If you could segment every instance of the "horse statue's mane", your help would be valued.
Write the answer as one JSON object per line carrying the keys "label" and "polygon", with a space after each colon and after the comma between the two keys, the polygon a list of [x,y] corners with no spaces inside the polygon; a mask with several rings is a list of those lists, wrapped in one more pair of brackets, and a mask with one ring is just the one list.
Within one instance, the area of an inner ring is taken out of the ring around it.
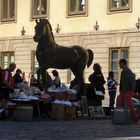
{"label": "horse statue's mane", "polygon": [[36,20],[35,32],[34,39],[35,42],[38,42],[36,53],[36,55],[39,65],[39,69],[38,71],[42,73],[43,72],[50,68],[63,69],[70,69],[73,73],[75,76],[74,80],[71,82],[75,84],[74,85],[82,82],[83,80],[84,82],[83,73],[86,66],[89,67],[92,63],[94,55],[93,54],[92,50],[88,49],[87,50],[80,46],[76,45],[69,47],[62,46],[57,44],[55,41],[50,22],[46,19],[41,19],[39,20],[40,21]]}

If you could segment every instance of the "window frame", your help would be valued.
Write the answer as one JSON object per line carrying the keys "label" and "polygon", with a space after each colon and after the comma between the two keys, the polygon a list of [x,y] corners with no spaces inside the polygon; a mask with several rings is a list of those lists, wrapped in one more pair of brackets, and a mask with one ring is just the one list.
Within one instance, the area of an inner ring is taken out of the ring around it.
{"label": "window frame", "polygon": [[[81,17],[89,15],[88,14],[88,0],[85,0],[85,10],[83,11],[78,11],[78,6],[79,2],[78,2],[76,8],[77,6],[76,11],[77,12],[70,12],[70,0],[67,0],[66,6],[67,8],[67,17],[77,17],[81,16],[79,17],[83,16]],[[79,1],[80,0],[75,0],[78,1]]]}
{"label": "window frame", "polygon": [[109,71],[113,71],[115,74],[115,72],[112,67],[112,60],[113,62],[112,56],[112,52],[116,50],[118,51],[118,57],[116,62],[118,62],[117,69],[117,73],[118,73],[116,81],[117,79],[119,82],[120,78],[121,70],[119,66],[119,61],[121,58],[125,58],[124,57],[121,56],[122,53],[120,52],[127,50],[128,54],[127,53],[128,58],[126,59],[125,57],[126,61],[127,59],[128,66],[129,64],[129,47],[125,47],[121,48],[109,48]]}
{"label": "window frame", "polygon": [[12,22],[16,22],[17,12],[17,0],[14,0],[14,5],[15,3],[14,8],[14,13],[15,13],[13,18],[10,18],[10,11],[9,6],[10,0],[8,0],[8,18],[5,18],[4,20],[3,15],[3,1],[5,0],[1,0],[0,3],[1,7],[0,8],[0,22],[3,23]]}
{"label": "window frame", "polygon": [[[39,15],[34,15],[34,0],[31,0],[31,20],[34,20],[38,18],[47,18],[45,17],[49,18],[49,12],[50,8],[49,10],[50,6],[50,0],[46,0],[46,14],[42,15],[41,13],[41,9],[39,12]],[[43,0],[39,0],[39,5],[41,5],[41,1]]]}
{"label": "window frame", "polygon": [[[120,13],[127,12],[132,12],[132,0],[129,0],[128,5],[128,7],[124,6],[125,7],[122,6],[119,8],[112,7],[112,0],[108,0],[108,5],[107,10],[108,8],[108,14]],[[120,1],[121,1],[122,0],[117,0]],[[122,2],[120,2],[120,3],[121,3]]]}
{"label": "window frame", "polygon": [[[1,60],[0,64],[1,62],[1,67],[3,68],[7,68],[5,66],[6,62],[4,62],[4,55],[7,54],[8,58],[7,67],[11,64],[9,63],[13,63],[15,60],[15,55],[14,51],[9,51],[7,52],[2,52],[0,53],[1,55]],[[10,55],[13,55],[14,59],[14,61],[11,61],[10,59]]]}

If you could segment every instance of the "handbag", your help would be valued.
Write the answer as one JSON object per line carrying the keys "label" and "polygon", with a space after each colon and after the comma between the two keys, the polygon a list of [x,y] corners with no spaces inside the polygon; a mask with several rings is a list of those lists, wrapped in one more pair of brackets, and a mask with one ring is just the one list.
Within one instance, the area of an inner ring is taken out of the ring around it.
{"label": "handbag", "polygon": [[95,93],[97,97],[97,99],[102,100],[104,99],[104,93],[102,91],[98,90],[95,89]]}

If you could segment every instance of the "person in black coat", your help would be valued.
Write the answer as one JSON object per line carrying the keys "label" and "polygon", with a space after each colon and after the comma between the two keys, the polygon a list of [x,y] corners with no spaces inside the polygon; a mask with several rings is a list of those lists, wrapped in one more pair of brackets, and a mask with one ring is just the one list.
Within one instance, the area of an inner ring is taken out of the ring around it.
{"label": "person in black coat", "polygon": [[[91,75],[90,74],[88,79],[91,85],[92,91],[95,95],[95,91],[102,91],[103,94],[105,94],[105,90],[104,85],[106,82],[104,78],[103,74],[101,70],[101,66],[97,63],[96,62],[93,66],[93,71],[94,71]],[[96,100],[99,100],[100,103],[98,104],[101,105],[101,100],[104,99],[99,96],[96,96]]]}

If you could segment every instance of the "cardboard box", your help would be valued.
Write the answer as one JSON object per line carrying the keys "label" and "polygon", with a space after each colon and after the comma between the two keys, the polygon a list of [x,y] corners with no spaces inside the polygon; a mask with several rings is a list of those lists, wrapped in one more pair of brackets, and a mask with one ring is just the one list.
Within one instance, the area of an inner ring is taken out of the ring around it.
{"label": "cardboard box", "polygon": [[77,95],[75,94],[67,93],[67,100],[76,100],[77,99]]}
{"label": "cardboard box", "polygon": [[32,121],[33,117],[33,106],[29,105],[23,105],[25,106],[21,105],[18,105],[15,112],[15,119],[21,121]]}
{"label": "cardboard box", "polygon": [[67,98],[67,94],[65,93],[58,93],[52,92],[48,92],[49,95],[55,99],[66,100]]}
{"label": "cardboard box", "polygon": [[51,118],[57,120],[69,120],[75,118],[76,114],[76,111],[75,106],[70,106],[58,104],[54,104],[53,103],[52,108]]}
{"label": "cardboard box", "polygon": [[51,92],[46,93],[55,99],[66,100],[76,100],[77,99],[77,95],[76,94],[66,93],[59,93]]}

